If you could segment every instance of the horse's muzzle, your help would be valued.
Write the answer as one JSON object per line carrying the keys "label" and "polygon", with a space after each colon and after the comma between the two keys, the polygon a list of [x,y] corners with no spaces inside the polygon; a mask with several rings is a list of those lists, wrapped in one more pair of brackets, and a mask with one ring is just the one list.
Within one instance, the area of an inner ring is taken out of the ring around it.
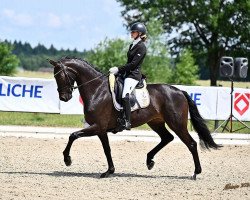
{"label": "horse's muzzle", "polygon": [[67,102],[72,98],[72,94],[64,93],[62,94],[60,94],[59,97],[61,101]]}

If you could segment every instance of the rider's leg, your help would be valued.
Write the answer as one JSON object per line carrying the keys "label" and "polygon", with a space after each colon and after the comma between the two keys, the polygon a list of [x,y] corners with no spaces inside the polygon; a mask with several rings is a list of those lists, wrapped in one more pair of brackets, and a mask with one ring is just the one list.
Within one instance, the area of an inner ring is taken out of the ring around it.
{"label": "rider's leg", "polygon": [[131,128],[131,109],[129,96],[128,92],[125,97],[125,98],[122,99],[123,113],[124,114],[125,122],[124,126],[126,130],[130,130]]}
{"label": "rider's leg", "polygon": [[125,128],[126,130],[130,130],[131,128],[131,122],[130,118],[131,114],[131,109],[130,105],[129,96],[134,89],[138,83],[139,81],[136,80],[131,78],[126,78],[124,81],[124,87],[122,97],[123,111],[125,115]]}

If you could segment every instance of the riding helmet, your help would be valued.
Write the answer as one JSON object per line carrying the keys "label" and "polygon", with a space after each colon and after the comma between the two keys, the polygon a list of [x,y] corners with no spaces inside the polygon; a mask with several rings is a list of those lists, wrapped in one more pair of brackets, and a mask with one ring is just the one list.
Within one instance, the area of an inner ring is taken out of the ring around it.
{"label": "riding helmet", "polygon": [[147,31],[145,25],[142,23],[139,22],[132,24],[130,29],[131,33],[133,31],[137,31],[141,33],[143,35],[145,35]]}

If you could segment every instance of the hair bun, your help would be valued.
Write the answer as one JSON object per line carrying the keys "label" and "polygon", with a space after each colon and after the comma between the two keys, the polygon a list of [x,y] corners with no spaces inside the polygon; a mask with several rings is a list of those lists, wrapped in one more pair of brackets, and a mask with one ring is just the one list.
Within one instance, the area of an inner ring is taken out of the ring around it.
{"label": "hair bun", "polygon": [[144,42],[147,38],[147,35],[145,34],[141,35],[140,37]]}

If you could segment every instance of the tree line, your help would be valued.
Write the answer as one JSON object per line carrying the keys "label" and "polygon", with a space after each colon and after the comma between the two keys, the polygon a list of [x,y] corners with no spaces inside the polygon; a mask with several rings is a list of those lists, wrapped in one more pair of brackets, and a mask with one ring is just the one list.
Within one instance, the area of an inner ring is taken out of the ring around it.
{"label": "tree line", "polygon": [[23,68],[24,70],[39,71],[45,70],[51,68],[50,64],[47,62],[47,58],[59,59],[60,58],[64,56],[84,57],[86,53],[85,51],[81,52],[76,49],[72,50],[66,49],[67,50],[61,49],[59,50],[54,47],[53,44],[48,48],[41,44],[40,43],[36,46],[34,48],[27,42],[22,43],[21,41],[15,41],[12,43],[6,40],[3,42],[12,48],[12,53],[17,56],[17,57],[20,61],[19,67]]}

